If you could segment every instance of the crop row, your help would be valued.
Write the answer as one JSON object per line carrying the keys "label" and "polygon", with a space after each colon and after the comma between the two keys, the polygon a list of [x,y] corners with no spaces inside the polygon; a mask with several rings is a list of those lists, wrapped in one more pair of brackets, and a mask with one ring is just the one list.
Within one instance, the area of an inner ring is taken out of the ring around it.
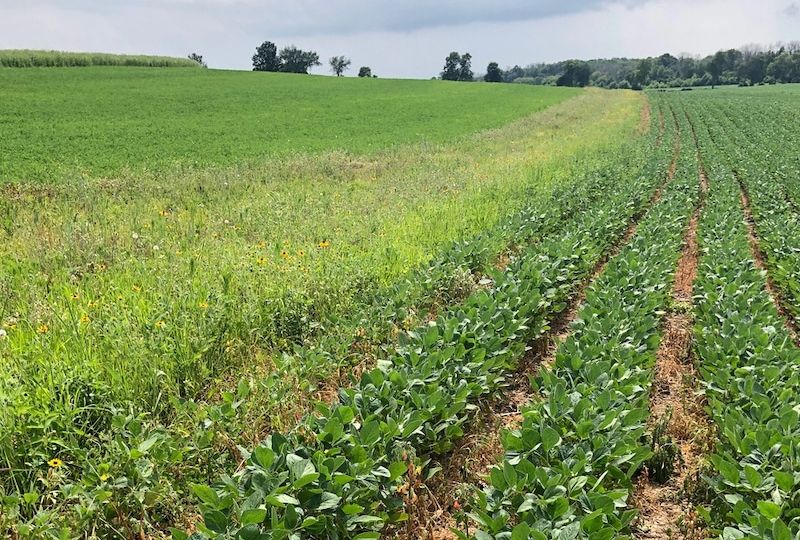
{"label": "crop row", "polygon": [[[378,538],[385,526],[400,523],[407,518],[406,505],[412,503],[411,479],[436,474],[436,467],[429,467],[431,457],[448,452],[473,417],[477,399],[502,391],[508,373],[513,369],[527,342],[540,336],[548,329],[548,321],[564,308],[577,283],[585,279],[603,255],[624,232],[631,218],[642,211],[663,174],[672,148],[654,153],[639,178],[609,184],[603,198],[577,213],[556,232],[520,249],[505,269],[488,271],[486,284],[457,307],[444,312],[433,321],[403,336],[399,346],[349,388],[341,388],[336,404],[318,407],[317,414],[308,417],[288,436],[274,434],[249,454],[246,468],[212,486],[195,486],[195,493],[202,501],[204,535],[278,538],[299,537],[332,538]],[[520,237],[529,236],[525,228],[537,226],[535,216],[519,221]]]}
{"label": "crop row", "polygon": [[713,530],[726,540],[738,538],[788,540],[800,534],[800,370],[800,354],[766,287],[765,277],[755,264],[741,204],[741,192],[733,167],[742,167],[742,162],[731,162],[734,129],[701,104],[692,104],[687,110],[697,130],[698,142],[711,182],[708,204],[699,224],[700,263],[695,288],[695,345],[709,414],[716,425],[719,439],[714,453],[709,457],[710,469],[704,477],[710,493],[702,511]]}
{"label": "crop row", "polygon": [[[728,165],[747,191],[762,252],[772,280],[779,290],[784,304],[789,311],[795,325],[800,323],[800,219],[795,198],[800,170],[797,152],[793,150],[792,135],[785,133],[780,136],[782,143],[778,144],[776,134],[786,127],[783,120],[761,110],[726,113],[718,109],[709,111],[715,120],[711,127],[719,151],[726,159]],[[768,121],[769,129],[763,124]]]}
{"label": "crop row", "polygon": [[477,496],[469,515],[478,525],[478,531],[460,533],[460,538],[499,539],[589,538],[594,539],[626,538],[635,512],[628,502],[633,476],[652,453],[644,438],[648,415],[648,397],[656,351],[659,345],[661,319],[669,299],[669,290],[689,216],[698,203],[699,191],[694,157],[689,151],[681,151],[674,180],[666,186],[663,196],[641,223],[630,243],[613,259],[591,287],[572,327],[573,333],[557,349],[553,367],[543,367],[535,382],[540,394],[523,414],[522,427],[503,433],[505,460],[491,471],[489,485]]}

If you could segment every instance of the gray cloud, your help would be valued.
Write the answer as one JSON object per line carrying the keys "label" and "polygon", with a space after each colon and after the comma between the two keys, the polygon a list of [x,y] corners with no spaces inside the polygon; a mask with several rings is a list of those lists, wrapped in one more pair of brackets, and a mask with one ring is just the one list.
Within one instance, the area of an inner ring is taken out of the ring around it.
{"label": "gray cloud", "polygon": [[[491,23],[530,20],[602,9],[610,5],[626,5],[631,7],[647,3],[651,0],[406,0],[191,0],[110,0],[105,2],[89,0],[28,0],[28,6],[49,6],[100,14],[113,15],[136,9],[147,9],[162,12],[180,12],[193,11],[210,15],[227,17],[233,12],[239,14],[241,21],[251,27],[259,27],[275,36],[297,36],[327,34],[351,34],[370,31],[412,32],[422,29],[453,26],[481,22]],[[0,0],[1,6],[10,0]]]}
{"label": "gray cloud", "polygon": [[791,17],[796,17],[800,16],[800,6],[795,1],[784,8],[782,12],[784,14]]}
{"label": "gray cloud", "polygon": [[[254,48],[264,40],[316,50],[323,59],[342,53],[352,58],[354,67],[366,64],[382,77],[428,78],[438,73],[448,52],[454,50],[471,52],[476,72],[495,60],[503,66],[575,58],[658,55],[664,52],[707,54],[748,43],[767,43],[797,39],[797,19],[786,14],[787,4],[800,6],[800,0],[609,0],[494,0],[441,0],[205,0],[0,0],[0,48],[51,49],[182,56],[197,50],[215,68],[249,69]],[[327,73],[327,66],[320,66],[315,73]]]}

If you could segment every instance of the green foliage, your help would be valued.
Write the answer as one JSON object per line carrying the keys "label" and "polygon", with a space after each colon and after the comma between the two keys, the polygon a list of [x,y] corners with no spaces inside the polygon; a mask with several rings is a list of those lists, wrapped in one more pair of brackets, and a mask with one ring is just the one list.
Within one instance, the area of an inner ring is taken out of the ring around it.
{"label": "green foliage", "polygon": [[[311,51],[304,51],[294,46],[285,47],[278,52],[277,47],[272,41],[266,41],[256,48],[256,51],[252,58],[253,67],[253,71],[268,72],[280,72],[306,74],[310,68],[321,65],[318,53]],[[342,71],[348,66],[341,66]],[[344,57],[340,58],[344,61]]]}
{"label": "green foliage", "polygon": [[343,56],[335,56],[329,59],[329,63],[331,70],[337,77],[342,76],[343,72],[347,70],[351,64],[351,60]]}
{"label": "green foliage", "polygon": [[[130,55],[123,55],[103,53],[90,53],[55,51],[31,50],[15,50],[0,50],[0,67],[16,68],[43,67],[74,67],[107,66],[154,67],[200,67],[193,58],[179,58],[160,56]],[[3,73],[4,78],[11,75]]]}
{"label": "green foliage", "polygon": [[[341,389],[334,405],[321,406],[288,436],[274,435],[252,451],[246,469],[196,493],[203,502],[204,535],[211,538],[250,535],[305,535],[321,538],[375,538],[388,526],[406,520],[414,476],[430,477],[438,472],[430,458],[450,450],[476,412],[476,399],[498,393],[528,342],[542,335],[554,315],[565,309],[566,300],[579,282],[585,279],[614,239],[622,235],[631,216],[644,206],[657,178],[651,169],[642,170],[638,182],[617,182],[619,171],[633,171],[645,148],[633,148],[589,191],[594,193],[583,212],[569,212],[564,225],[534,244],[522,245],[507,269],[487,271],[488,287],[480,288],[459,305],[409,332],[377,367],[361,376],[352,388]],[[538,237],[540,209],[530,208],[517,219],[519,238]],[[546,452],[555,452],[562,442],[558,431],[546,430],[535,436]],[[510,464],[500,473],[492,473],[493,480],[514,484],[522,478]],[[636,460],[617,454],[617,465]],[[549,212],[561,212],[563,208],[551,205]],[[563,197],[580,196],[582,188]],[[559,393],[560,404],[570,398]],[[648,321],[655,328],[657,319]]]}
{"label": "green foliage", "polygon": [[570,60],[565,63],[563,75],[559,76],[556,82],[557,86],[583,87],[589,84],[591,73],[589,66],[586,62],[575,60]]}
{"label": "green foliage", "polygon": [[455,51],[452,51],[445,60],[445,65],[443,70],[440,75],[442,80],[457,81],[465,81],[470,82],[474,80],[474,75],[471,69],[471,59],[472,57],[470,53],[465,53],[462,55]]}
{"label": "green foliage", "polygon": [[68,179],[77,185],[85,177],[118,177],[127,171],[134,177],[153,172],[170,176],[194,169],[222,166],[242,167],[281,157],[338,150],[360,155],[407,143],[437,144],[468,133],[499,126],[577,95],[575,91],[505,87],[492,89],[477,85],[446,86],[434,81],[380,80],[367,86],[353,79],[336,83],[324,77],[297,78],[286,75],[207,70],[160,70],[98,67],[79,70],[9,70],[3,73],[3,85],[0,89],[0,115],[6,121],[0,143],[0,182]]}
{"label": "green foliage", "polygon": [[791,174],[784,176],[778,171],[789,171],[798,164],[794,152],[775,150],[796,134],[796,126],[788,112],[796,107],[797,91],[793,89],[740,89],[692,95],[690,99],[677,94],[663,98],[681,102],[692,122],[711,186],[699,229],[701,257],[695,293],[695,342],[709,413],[717,426],[720,437],[714,454],[709,457],[713,470],[703,478],[711,492],[704,512],[713,530],[723,538],[790,539],[800,534],[800,454],[796,451],[800,444],[800,350],[796,347],[766,287],[765,276],[755,265],[742,209],[742,187],[747,188],[770,276],[779,286],[791,306],[797,305],[781,269],[794,257],[780,247],[792,241],[796,213],[788,209],[784,187],[795,184]]}
{"label": "green foliage", "polygon": [[187,58],[195,62],[201,66],[201,67],[206,68],[208,67],[206,62],[204,61],[203,56],[197,53],[190,53]]}
{"label": "green foliage", "polygon": [[503,82],[504,75],[497,62],[490,62],[487,67],[487,72],[484,78],[484,82]]}
{"label": "green foliage", "polygon": [[369,78],[373,77],[372,71],[370,67],[364,66],[363,66],[359,68],[358,77],[361,78]]}
{"label": "green foliage", "polygon": [[[648,412],[648,394],[660,331],[660,317],[669,298],[669,287],[682,243],[685,228],[698,197],[693,155],[686,149],[681,155],[676,176],[665,188],[661,199],[645,216],[632,239],[608,265],[590,289],[573,325],[573,333],[557,348],[554,366],[538,375],[534,386],[543,396],[523,412],[522,428],[504,433],[505,460],[491,471],[491,484],[473,501],[475,520],[480,528],[470,538],[500,539],[529,532],[533,538],[627,538],[636,512],[628,507],[633,475],[653,454],[644,436]],[[664,177],[672,152],[671,136],[667,138],[649,167],[658,166],[659,176],[650,168],[651,177]]]}
{"label": "green foliage", "polygon": [[276,72],[281,71],[281,61],[278,56],[277,47],[273,42],[266,41],[256,48],[256,51],[252,58],[253,67],[253,71]]}
{"label": "green foliage", "polygon": [[649,437],[650,441],[651,457],[647,460],[646,465],[649,479],[660,484],[666,483],[674,473],[676,460],[680,459],[681,452],[678,446],[666,432],[670,421],[672,417],[672,409],[662,416],[653,427]]}
{"label": "green foliage", "polygon": [[[530,84],[548,85],[561,81],[563,86],[583,86],[589,84],[610,89],[625,88],[659,88],[709,86],[719,84],[732,85],[773,84],[777,82],[788,83],[800,82],[800,46],[797,41],[786,45],[779,44],[771,47],[750,46],[718,52],[705,58],[696,58],[684,55],[678,58],[666,53],[659,56],[638,59],[628,58],[596,59],[585,61],[570,60],[547,64],[533,64],[523,68],[517,66],[506,73],[506,82],[518,81]],[[576,78],[576,70],[581,76]]]}
{"label": "green foliage", "polygon": [[310,68],[321,65],[318,54],[313,51],[305,51],[293,46],[289,46],[282,49],[279,54],[281,64],[280,71],[290,73],[307,74]]}
{"label": "green foliage", "polygon": [[[597,199],[643,156],[617,161],[617,139],[626,139],[637,118],[637,97],[588,92],[574,100],[502,128],[475,135],[462,130],[446,145],[409,145],[357,157],[345,154],[303,155],[247,167],[171,169],[166,183],[164,173],[130,172],[113,179],[59,176],[49,183],[8,185],[0,216],[3,231],[0,316],[0,460],[10,471],[0,477],[3,506],[0,528],[36,538],[45,534],[133,537],[176,523],[193,511],[191,484],[206,484],[248,457],[246,449],[268,429],[289,430],[331,373],[346,373],[355,363],[387,359],[400,329],[415,329],[429,309],[442,313],[474,292],[502,250],[552,233],[570,216]],[[362,146],[362,134],[337,144]],[[168,130],[160,141],[162,147],[174,142]],[[447,429],[456,438],[463,418]],[[220,526],[219,514],[208,514],[213,527]],[[180,106],[171,118],[175,123],[186,112]],[[197,79],[169,79],[169,87]],[[58,458],[64,463],[52,469],[46,462]],[[106,128],[102,114],[92,129]],[[421,92],[418,103],[428,103],[431,95]],[[581,129],[563,130],[565,119]],[[55,78],[67,70],[47,70]]]}

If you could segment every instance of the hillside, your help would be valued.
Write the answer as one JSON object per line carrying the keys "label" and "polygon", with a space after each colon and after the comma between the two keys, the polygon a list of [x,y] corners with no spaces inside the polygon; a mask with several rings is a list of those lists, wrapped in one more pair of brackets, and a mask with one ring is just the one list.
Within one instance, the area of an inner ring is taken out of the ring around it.
{"label": "hillside", "polygon": [[56,179],[72,174],[112,176],[124,170],[168,169],[174,166],[214,166],[253,162],[288,154],[340,150],[358,154],[412,142],[438,143],[478,130],[495,127],[572,97],[577,91],[510,86],[462,85],[432,81],[365,79],[194,69],[163,70],[129,67],[90,67],[81,69],[59,68],[3,71],[0,92],[0,117],[5,118],[4,135],[0,140],[0,181]]}

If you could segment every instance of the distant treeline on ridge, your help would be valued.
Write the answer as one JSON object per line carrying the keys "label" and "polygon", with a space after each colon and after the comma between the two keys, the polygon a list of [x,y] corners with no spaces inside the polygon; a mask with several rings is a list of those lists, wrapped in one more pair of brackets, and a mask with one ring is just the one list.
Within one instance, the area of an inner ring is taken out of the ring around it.
{"label": "distant treeline on ridge", "polygon": [[491,82],[511,82],[541,85],[574,86],[595,86],[614,89],[618,88],[629,89],[705,86],[716,85],[748,85],[800,82],[800,40],[789,43],[766,47],[755,45],[721,51],[703,58],[684,55],[677,57],[665,52],[662,56],[635,59],[623,58],[584,60],[568,60],[555,63],[538,63],[525,67],[515,66],[498,72],[497,63],[490,63],[484,80]]}

